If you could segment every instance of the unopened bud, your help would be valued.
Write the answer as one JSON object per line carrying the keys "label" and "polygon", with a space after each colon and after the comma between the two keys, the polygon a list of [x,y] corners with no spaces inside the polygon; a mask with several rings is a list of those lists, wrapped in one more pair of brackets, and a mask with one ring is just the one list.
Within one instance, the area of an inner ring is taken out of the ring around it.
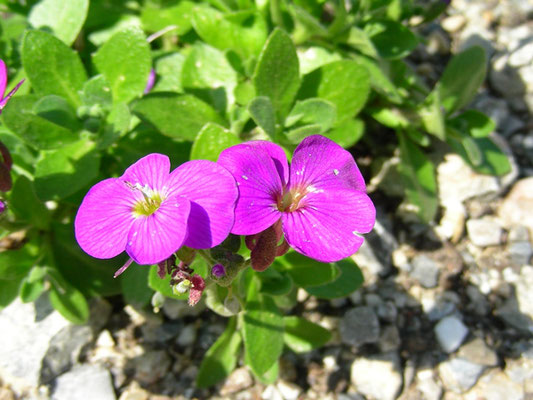
{"label": "unopened bud", "polygon": [[165,297],[161,293],[156,291],[152,297],[151,302],[151,304],[155,312],[157,313],[163,305],[165,300]]}
{"label": "unopened bud", "polygon": [[219,278],[223,277],[226,275],[226,271],[225,267],[221,264],[215,264],[212,268],[211,272],[214,277]]}
{"label": "unopened bud", "polygon": [[199,275],[195,275],[191,278],[192,282],[192,286],[189,293],[189,305],[192,306],[196,305],[200,300],[204,290],[206,286],[205,283],[204,279],[200,276]]}

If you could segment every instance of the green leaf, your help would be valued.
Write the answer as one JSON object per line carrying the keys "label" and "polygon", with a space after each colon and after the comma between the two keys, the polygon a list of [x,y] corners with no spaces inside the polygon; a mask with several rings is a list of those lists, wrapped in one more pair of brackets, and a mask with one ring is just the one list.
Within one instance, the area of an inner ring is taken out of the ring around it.
{"label": "green leaf", "polygon": [[347,149],[351,147],[360,140],[364,133],[365,129],[365,125],[362,119],[347,119],[339,124],[327,133],[327,137],[334,141],[338,144]]}
{"label": "green leaf", "polygon": [[435,89],[439,93],[442,105],[449,114],[469,104],[472,99],[475,95],[485,78],[486,72],[486,57],[484,49],[478,46],[473,46],[455,55],[450,61],[446,67],[440,80]]}
{"label": "green leaf", "polygon": [[248,293],[245,311],[243,317],[243,336],[245,347],[246,359],[255,374],[260,376],[269,370],[278,359],[282,352],[283,348],[283,318],[279,310],[270,296],[264,295],[258,293],[258,282],[254,279],[248,289]]}
{"label": "green leaf", "polygon": [[114,102],[128,102],[139,96],[141,96],[145,88],[151,68],[151,63],[150,48],[142,31],[138,28],[134,27],[130,27],[116,33],[101,47],[97,51],[93,58],[93,60],[97,68],[109,82],[113,96]]}
{"label": "green leaf", "polygon": [[9,103],[9,106],[4,109],[1,117],[4,124],[14,133],[19,136],[32,146],[39,149],[53,149],[78,140],[79,136],[68,129],[39,116],[34,113],[34,107],[40,98],[35,95],[26,95],[12,98]]}
{"label": "green leaf", "polygon": [[237,136],[219,125],[212,123],[207,123],[201,130],[196,137],[192,146],[190,160],[198,159],[202,159],[216,162],[221,152],[227,148],[240,143],[241,142]]}
{"label": "green leaf", "polygon": [[197,387],[204,388],[214,385],[229,375],[233,370],[237,364],[242,339],[239,333],[236,329],[237,322],[237,318],[233,317],[229,321],[225,331],[209,349],[205,355],[200,366],[196,380]]}
{"label": "green leaf", "polygon": [[129,268],[126,273],[120,274],[120,283],[122,294],[126,302],[138,307],[143,307],[149,304],[154,292],[149,288],[148,284],[149,268],[141,266],[136,266],[133,268]]}
{"label": "green leaf", "polygon": [[157,7],[152,3],[148,3],[142,8],[141,19],[145,31],[156,32],[173,25],[174,28],[171,32],[179,36],[183,35],[191,29],[191,20],[194,14],[193,11],[195,4],[186,0],[171,5],[167,7]]}
{"label": "green leaf", "polygon": [[[182,85],[185,89],[214,89],[206,93],[208,99],[212,103],[217,105],[217,109],[225,110],[228,103],[233,104],[233,92],[237,82],[237,75],[223,53],[219,50],[205,44],[199,43],[192,47],[182,66]],[[188,91],[195,92],[193,90]]]}
{"label": "green leaf", "polygon": [[354,61],[347,60],[333,62],[325,65],[313,71],[304,77],[298,98],[303,99],[314,97],[318,97],[333,103],[336,107],[338,121],[342,121],[356,115],[362,108],[366,102],[370,91],[370,79],[366,68]]}
{"label": "green leaf", "polygon": [[337,278],[339,271],[333,264],[327,263],[322,263],[306,257],[296,252],[290,252],[285,255],[276,259],[273,265],[281,270],[285,270],[291,277],[298,286],[306,288],[311,286],[322,285]]}
{"label": "green leaf", "polygon": [[84,85],[81,94],[81,99],[84,106],[89,107],[98,107],[104,110],[109,110],[112,106],[113,101],[110,84],[107,81],[103,75],[97,75],[86,81]]}
{"label": "green leaf", "polygon": [[448,121],[448,124],[460,132],[464,132],[475,138],[481,138],[486,137],[494,131],[496,127],[496,125],[494,121],[483,113],[476,110],[466,110],[466,111]]}
{"label": "green leaf", "polygon": [[[259,381],[265,385],[270,385],[274,383],[278,380],[279,374],[279,360],[277,360],[264,374],[260,375],[259,375],[252,370],[255,376]],[[249,360],[245,360],[246,364],[250,365]]]}
{"label": "green leaf", "polygon": [[504,175],[511,171],[511,165],[507,156],[494,141],[487,137],[472,137],[465,133],[457,131],[450,127],[448,129],[449,133],[447,141],[460,156],[476,171],[484,174],[500,176]]}
{"label": "green leaf", "polygon": [[390,20],[372,20],[370,23],[366,24],[364,30],[374,45],[380,57],[387,59],[396,59],[405,57],[417,47],[418,41],[415,35],[406,27],[400,23]]}
{"label": "green leaf", "polygon": [[35,186],[36,192],[39,198],[44,201],[51,200],[58,200],[66,197],[76,192],[84,187],[92,181],[98,176],[100,163],[100,156],[95,148],[95,144],[88,140],[82,140],[57,150],[43,152],[41,157],[36,166],[35,173]]}
{"label": "green leaf", "polygon": [[305,290],[310,294],[319,298],[328,299],[340,298],[348,295],[360,287],[364,280],[361,270],[359,268],[352,259],[348,258],[333,264],[341,271],[337,278],[333,281],[320,286],[306,287]]}
{"label": "green leaf", "polygon": [[261,293],[274,296],[280,296],[288,294],[292,290],[293,286],[293,282],[291,276],[286,272],[278,269],[274,267],[269,268],[262,272],[258,272],[257,274],[261,281]]}
{"label": "green leaf", "polygon": [[332,127],[336,119],[336,107],[332,102],[316,98],[312,98],[301,101],[298,101],[295,105],[286,119],[285,123],[285,127],[300,126],[311,124],[318,124],[321,130],[317,133],[324,133]]}
{"label": "green leaf", "polygon": [[5,129],[0,129],[0,141],[10,150],[13,161],[15,168],[21,168],[25,170],[30,172],[34,169],[36,155],[21,138],[10,132]]}
{"label": "green leaf", "polygon": [[19,288],[21,284],[22,278],[14,280],[4,280],[0,279],[0,310],[5,307],[7,307],[10,303],[16,299],[19,292]]}
{"label": "green leaf", "polygon": [[83,324],[88,321],[89,313],[89,307],[87,301],[82,293],[73,286],[69,284],[63,279],[58,283],[58,273],[56,273],[51,281],[52,285],[49,292],[49,299],[52,306],[66,319],[75,324]]}
{"label": "green leaf", "polygon": [[197,134],[206,123],[211,122],[217,123],[221,125],[225,125],[224,120],[206,103],[191,95],[181,95],[174,93],[165,93],[162,92],[150,94],[135,102],[132,108],[134,113],[138,115],[141,119],[155,126],[162,134],[184,140],[194,140]]}
{"label": "green leaf", "polygon": [[126,257],[122,256],[108,260],[96,259],[86,254],[79,246],[74,237],[74,227],[72,222],[67,224],[53,223],[52,226],[53,230],[52,233],[53,237],[52,246],[56,268],[60,271],[62,276],[71,284],[80,290],[87,296],[110,296],[120,293],[120,281],[117,279],[113,279],[113,273],[126,261]]}
{"label": "green leaf", "polygon": [[155,69],[157,76],[156,82],[151,92],[160,91],[166,91],[179,93],[183,92],[181,73],[185,57],[183,54],[175,52],[160,57],[155,60]]}
{"label": "green leaf", "polygon": [[10,195],[10,208],[17,218],[17,222],[23,222],[31,224],[40,229],[46,229],[50,221],[50,215],[46,207],[38,198],[35,192],[33,183],[26,176],[20,176],[15,182]]}
{"label": "green leaf", "polygon": [[298,48],[298,55],[300,70],[301,75],[305,75],[314,70],[326,64],[342,59],[342,57],[337,53],[333,53],[322,47],[315,46],[311,46],[304,49]]}
{"label": "green leaf", "polygon": [[400,91],[385,72],[388,69],[385,61],[378,63],[377,61],[362,55],[353,57],[356,61],[365,67],[369,74],[372,88],[384,96],[393,103],[398,104],[403,103],[403,98],[407,96]]}
{"label": "green leaf", "polygon": [[289,110],[297,93],[300,84],[298,60],[296,53],[295,47],[290,38],[284,31],[276,28],[269,37],[261,53],[254,73],[253,80],[257,96],[265,96],[270,98],[276,114],[278,121],[283,121]]}
{"label": "green leaf", "polygon": [[349,34],[347,40],[347,44],[349,45],[363,54],[373,58],[378,58],[378,52],[372,41],[367,33],[363,30],[355,26],[350,28]]}
{"label": "green leaf", "polygon": [[35,245],[36,244],[31,242],[24,245],[21,249],[13,250],[8,250],[0,252],[0,280],[15,280],[20,279],[27,275],[36,262],[39,251],[39,246]]}
{"label": "green leaf", "polygon": [[219,49],[224,50],[232,49],[236,52],[245,60],[253,56],[257,56],[260,52],[267,38],[268,32],[268,27],[263,17],[259,14],[248,10],[224,14],[209,7],[197,7],[194,11],[192,18],[192,23],[199,36],[207,43]]}
{"label": "green leaf", "polygon": [[304,353],[320,347],[327,343],[331,338],[331,333],[326,329],[317,324],[311,322],[303,318],[295,316],[284,317],[285,330],[284,337],[285,344],[293,351],[297,353]]}
{"label": "green leaf", "polygon": [[71,131],[77,131],[81,130],[82,126],[76,115],[76,113],[72,106],[62,97],[55,95],[48,95],[50,96],[45,96],[40,99],[34,104],[33,109],[34,114],[55,124],[63,127]]}
{"label": "green leaf", "polygon": [[42,293],[45,289],[46,268],[35,266],[30,272],[30,273],[22,282],[20,288],[19,295],[22,301],[26,303],[35,301]]}
{"label": "green leaf", "polygon": [[438,92],[432,92],[425,101],[423,106],[419,108],[418,113],[422,121],[422,124],[426,131],[431,134],[444,141],[446,137],[446,131],[441,101],[440,101]]}
{"label": "green leaf", "polygon": [[32,8],[28,18],[29,23],[35,28],[50,30],[69,47],[73,43],[81,29],[87,16],[89,0],[42,0]]}
{"label": "green leaf", "polygon": [[64,43],[55,37],[47,33],[40,31],[28,31],[23,39],[21,55],[22,63],[32,87],[37,94],[44,95],[54,94],[66,98],[73,107],[78,107],[80,104],[79,92],[87,78],[83,65],[78,55]]}
{"label": "green leaf", "polygon": [[225,305],[225,301],[228,296],[228,288],[220,286],[215,284],[209,286],[205,289],[204,294],[206,301],[206,305],[209,309],[218,314],[225,317],[230,317],[235,314],[232,310],[228,310]]}
{"label": "green leaf", "polygon": [[405,188],[408,200],[416,207],[417,213],[422,220],[427,223],[433,220],[438,207],[437,191],[434,165],[419,148],[418,146],[402,133],[399,132],[400,150],[401,163],[399,165],[399,171],[403,176]]}
{"label": "green leaf", "polygon": [[248,108],[250,115],[256,124],[265,131],[266,134],[271,138],[275,138],[276,128],[276,122],[274,109],[271,101],[269,97],[264,96],[260,96],[255,98],[249,103]]}

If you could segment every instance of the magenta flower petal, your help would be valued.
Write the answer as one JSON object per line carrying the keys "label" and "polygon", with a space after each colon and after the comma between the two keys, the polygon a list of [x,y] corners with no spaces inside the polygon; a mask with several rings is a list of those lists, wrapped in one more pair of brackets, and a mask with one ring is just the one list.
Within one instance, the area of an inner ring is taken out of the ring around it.
{"label": "magenta flower petal", "polygon": [[136,199],[133,192],[117,178],[110,178],[98,183],[90,189],[79,208],[74,222],[76,239],[83,250],[93,257],[106,259],[114,257],[124,251],[127,241],[128,232],[134,221],[134,217],[131,211]]}
{"label": "magenta flower petal", "polygon": [[246,143],[246,145],[253,146],[259,148],[267,153],[273,161],[276,168],[283,184],[287,184],[289,177],[289,168],[287,160],[287,156],[282,148],[278,145],[274,143],[267,141],[260,140],[262,141],[251,141]]}
{"label": "magenta flower petal", "polygon": [[170,196],[163,201],[155,213],[148,216],[138,216],[134,221],[127,236],[126,252],[139,264],[144,265],[157,263],[168,258],[181,247],[185,239],[187,231],[187,221],[190,210],[190,204],[188,200],[179,196]]}
{"label": "magenta flower petal", "polygon": [[7,96],[0,101],[0,113],[10,99],[24,82],[25,80],[23,79],[9,92]]}
{"label": "magenta flower petal", "polygon": [[283,213],[282,220],[284,234],[289,245],[302,254],[311,258],[324,262],[334,262],[354,254],[365,240],[359,234],[368,232],[372,229],[375,219],[375,207],[366,193],[354,190],[343,190],[339,189],[334,191],[320,191],[307,194],[301,201],[301,206],[298,210],[293,212]]}
{"label": "magenta flower petal", "polygon": [[362,191],[366,190],[365,182],[351,154],[333,141],[321,135],[315,135],[305,138],[295,150],[290,169],[289,187],[307,186],[311,185],[313,188],[320,189],[326,188],[330,190],[343,189],[353,189]]}
{"label": "magenta flower petal", "polygon": [[238,235],[249,235],[263,231],[279,219],[281,214],[276,206],[278,197],[282,195],[283,187],[280,175],[274,161],[268,152],[263,149],[267,145],[254,143],[250,144],[246,143],[233,146],[223,151],[217,162],[227,169],[234,177],[239,188],[239,197],[235,209],[235,222],[231,232]]}
{"label": "magenta flower petal", "polygon": [[234,223],[234,209],[238,194],[238,190],[234,178],[225,168],[214,162],[203,160],[195,160],[183,164],[171,173],[168,182],[170,189],[169,195],[175,194],[187,198],[191,203],[191,209],[188,221],[188,235],[184,245],[194,248],[211,248],[221,243],[228,235]]}
{"label": "magenta flower petal", "polygon": [[170,163],[169,158],[165,155],[154,153],[142,158],[129,167],[120,178],[133,186],[138,185],[141,187],[148,185],[150,189],[157,191],[165,192],[168,188],[167,182],[170,170]]}
{"label": "magenta flower petal", "polygon": [[7,68],[4,61],[0,59],[0,99],[3,99],[4,95],[7,85]]}

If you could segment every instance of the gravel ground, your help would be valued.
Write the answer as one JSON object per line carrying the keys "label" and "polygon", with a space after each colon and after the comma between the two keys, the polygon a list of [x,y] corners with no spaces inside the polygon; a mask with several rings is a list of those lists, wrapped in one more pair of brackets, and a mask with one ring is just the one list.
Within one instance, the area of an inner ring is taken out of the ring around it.
{"label": "gravel ground", "polygon": [[255,381],[246,368],[240,367],[224,382],[209,390],[195,390],[193,383],[203,354],[222,332],[226,321],[200,305],[191,309],[185,304],[168,300],[159,314],[143,314],[115,299],[93,301],[91,320],[86,326],[71,326],[42,299],[34,305],[16,302],[0,313],[0,400],[27,399],[83,400],[250,399],[281,400],[314,399],[363,400],[424,399],[510,400],[533,399],[533,273],[533,116],[533,2],[525,0],[453,0],[446,16],[422,31],[428,45],[419,48],[410,59],[431,84],[440,74],[450,53],[477,44],[485,47],[490,59],[487,83],[474,101],[474,107],[490,115],[498,125],[495,136],[513,159],[513,171],[501,179],[476,174],[456,155],[443,153],[437,169],[440,188],[441,219],[432,228],[414,223],[409,212],[387,200],[396,196],[392,171],[370,185],[378,210],[378,224],[355,259],[364,271],[365,285],[347,299],[324,301],[299,293],[299,313],[331,330],[334,338],[323,348],[303,355],[286,352],[281,361],[280,380],[269,387]]}

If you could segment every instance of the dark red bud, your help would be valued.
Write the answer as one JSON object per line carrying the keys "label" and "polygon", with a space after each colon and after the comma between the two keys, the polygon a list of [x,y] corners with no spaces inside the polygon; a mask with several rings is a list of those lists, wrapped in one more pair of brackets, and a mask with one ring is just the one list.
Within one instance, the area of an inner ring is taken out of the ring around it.
{"label": "dark red bud", "polygon": [[200,301],[201,297],[206,285],[204,280],[201,276],[197,275],[191,276],[191,280],[192,286],[190,289],[189,294],[189,300],[188,302],[190,306],[194,306],[195,305]]}

